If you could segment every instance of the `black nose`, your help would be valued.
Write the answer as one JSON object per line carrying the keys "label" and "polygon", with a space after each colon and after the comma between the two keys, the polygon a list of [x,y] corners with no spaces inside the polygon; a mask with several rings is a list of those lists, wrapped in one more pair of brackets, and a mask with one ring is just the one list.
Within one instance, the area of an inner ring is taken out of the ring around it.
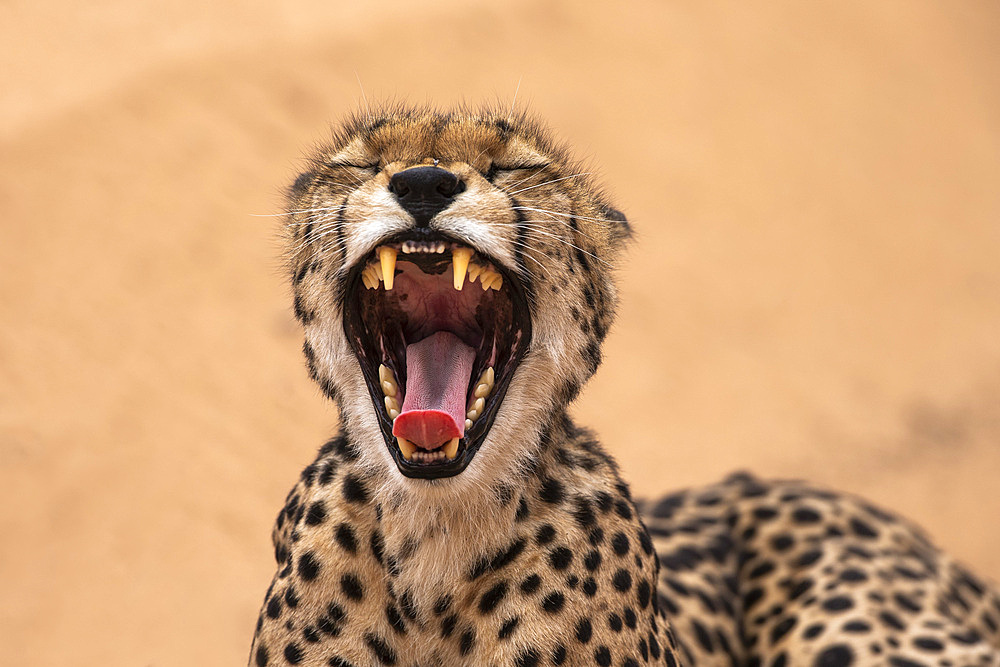
{"label": "black nose", "polygon": [[426,166],[411,168],[394,174],[391,178],[388,188],[395,196],[403,208],[412,215],[419,227],[426,227],[435,215],[450,205],[458,194],[465,190],[465,182],[450,172],[439,167]]}

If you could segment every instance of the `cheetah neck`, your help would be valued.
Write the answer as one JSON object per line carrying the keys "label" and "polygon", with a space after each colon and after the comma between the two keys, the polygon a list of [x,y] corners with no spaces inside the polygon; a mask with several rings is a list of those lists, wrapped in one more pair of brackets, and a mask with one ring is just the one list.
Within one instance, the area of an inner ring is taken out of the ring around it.
{"label": "cheetah neck", "polygon": [[521,469],[520,476],[488,487],[469,487],[460,495],[442,498],[440,493],[422,494],[419,489],[404,489],[389,483],[374,484],[374,498],[391,574],[395,573],[397,590],[408,590],[415,601],[438,599],[444,590],[461,598],[463,586],[497,565],[496,559],[531,542],[538,525],[557,524],[567,512],[577,524],[568,539],[577,539],[582,547],[589,538],[588,512],[609,512],[615,503],[626,503],[638,529],[639,519],[613,459],[599,445],[591,433],[576,426],[564,412],[556,415],[551,426],[540,434],[537,458]]}

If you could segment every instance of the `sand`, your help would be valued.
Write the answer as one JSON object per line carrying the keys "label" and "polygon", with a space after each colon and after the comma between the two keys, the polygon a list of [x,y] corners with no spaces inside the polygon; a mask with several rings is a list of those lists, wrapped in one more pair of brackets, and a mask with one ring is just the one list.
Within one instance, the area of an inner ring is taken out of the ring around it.
{"label": "sand", "polygon": [[1000,9],[991,2],[771,3],[569,2],[428,2],[158,3],[99,0],[87,3],[8,3],[0,12],[0,502],[0,637],[4,665],[244,665],[257,612],[273,570],[269,526],[297,474],[336,426],[336,413],[306,377],[277,242],[281,190],[294,176],[302,154],[336,119],[368,99],[455,102],[514,98],[536,111],[593,163],[640,234],[622,273],[624,303],[601,370],[573,412],[600,432],[640,494],[710,482],[737,468],[772,477],[800,477],[869,497],[918,521],[943,545],[988,577],[1000,576],[1000,239]]}

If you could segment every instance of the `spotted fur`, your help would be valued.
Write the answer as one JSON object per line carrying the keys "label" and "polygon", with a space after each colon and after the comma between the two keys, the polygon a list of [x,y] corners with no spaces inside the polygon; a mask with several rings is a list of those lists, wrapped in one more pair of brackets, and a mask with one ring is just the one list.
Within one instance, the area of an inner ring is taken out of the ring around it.
{"label": "spotted fur", "polygon": [[[250,665],[601,665],[892,665],[998,665],[1000,602],[995,591],[937,551],[909,524],[859,501],[794,483],[769,483],[738,475],[715,487],[673,495],[645,506],[634,501],[614,462],[590,433],[571,422],[565,409],[596,369],[617,302],[613,269],[630,234],[628,224],[579,166],[530,118],[493,109],[443,112],[419,108],[387,108],[346,121],[329,145],[319,148],[291,189],[287,232],[295,311],[305,330],[304,350],[311,375],[340,409],[342,429],[303,473],[278,516],[273,537],[278,568],[261,610],[250,658]],[[484,444],[463,473],[446,479],[410,479],[399,474],[382,439],[368,390],[344,332],[343,310],[348,271],[384,239],[415,224],[387,190],[390,177],[404,168],[434,164],[462,178],[466,188],[430,225],[488,254],[517,276],[527,293],[533,336]]]}

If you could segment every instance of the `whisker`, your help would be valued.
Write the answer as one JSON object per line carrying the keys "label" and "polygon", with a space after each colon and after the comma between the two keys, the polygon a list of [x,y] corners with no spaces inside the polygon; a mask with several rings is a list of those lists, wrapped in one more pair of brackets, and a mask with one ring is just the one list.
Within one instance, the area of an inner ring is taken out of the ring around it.
{"label": "whisker", "polygon": [[578,177],[591,175],[591,172],[584,172],[549,180],[542,183],[530,186],[514,191],[510,191],[504,190],[505,193],[511,196],[533,189],[558,182]]}

